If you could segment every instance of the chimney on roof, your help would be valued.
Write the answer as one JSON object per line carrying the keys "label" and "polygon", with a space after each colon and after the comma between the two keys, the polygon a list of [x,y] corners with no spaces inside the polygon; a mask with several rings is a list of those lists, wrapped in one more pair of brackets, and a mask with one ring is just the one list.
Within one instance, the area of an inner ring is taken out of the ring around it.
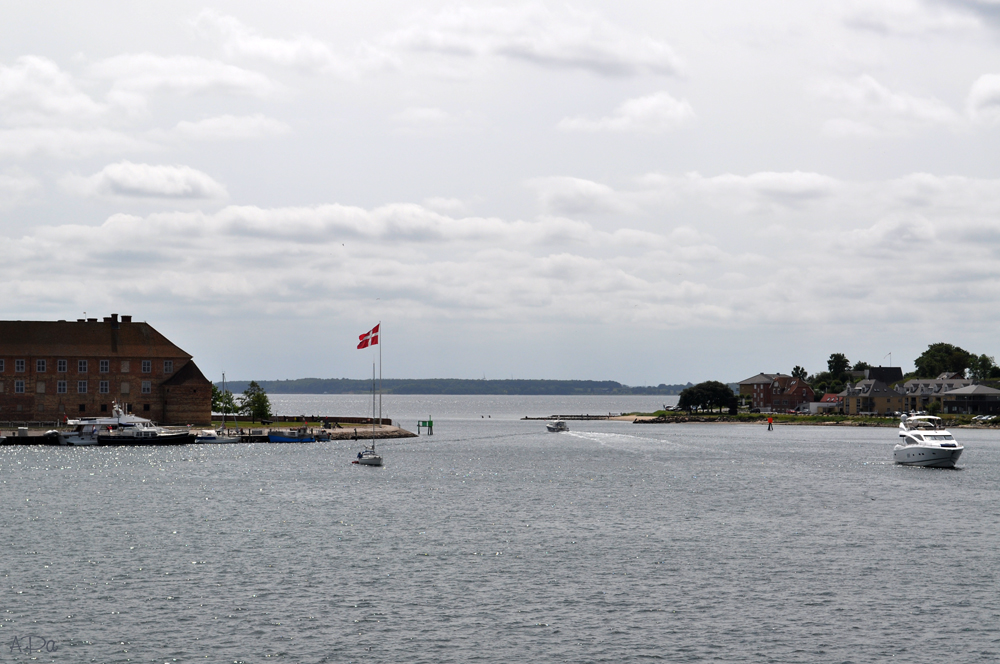
{"label": "chimney on roof", "polygon": [[110,316],[103,318],[103,322],[108,323],[112,322],[112,320]]}
{"label": "chimney on roof", "polygon": [[86,319],[80,318],[81,319],[77,319],[77,322],[84,323],[82,322],[86,322]]}
{"label": "chimney on roof", "polygon": [[114,329],[118,329],[119,327],[118,313],[112,313],[110,319],[112,324],[112,328]]}
{"label": "chimney on roof", "polygon": [[96,322],[99,320],[96,318],[88,318],[87,317],[86,322]]}
{"label": "chimney on roof", "polygon": [[124,323],[131,323],[132,321],[132,316],[130,315],[122,315],[121,318],[121,322]]}

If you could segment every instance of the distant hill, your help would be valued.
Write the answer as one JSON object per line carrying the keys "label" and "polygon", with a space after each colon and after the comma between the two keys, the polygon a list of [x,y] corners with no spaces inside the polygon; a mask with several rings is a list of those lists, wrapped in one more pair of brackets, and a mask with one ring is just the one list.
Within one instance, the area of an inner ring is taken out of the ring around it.
{"label": "distant hill", "polygon": [[[690,385],[629,386],[613,381],[561,380],[482,380],[460,379],[383,379],[382,388],[384,394],[435,395],[606,395],[611,394],[634,395],[640,394],[659,395],[676,395]],[[292,380],[256,381],[269,394],[365,394],[371,392],[371,380],[302,378]],[[250,381],[227,381],[227,388],[238,395],[248,387]]]}

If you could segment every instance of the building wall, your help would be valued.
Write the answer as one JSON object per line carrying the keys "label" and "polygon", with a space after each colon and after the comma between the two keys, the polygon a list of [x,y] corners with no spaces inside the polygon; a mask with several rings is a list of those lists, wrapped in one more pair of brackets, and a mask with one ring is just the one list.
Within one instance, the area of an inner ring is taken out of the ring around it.
{"label": "building wall", "polygon": [[[54,356],[42,353],[13,356],[0,356],[3,366],[0,376],[0,419],[53,419],[66,417],[92,416],[111,412],[113,402],[129,404],[136,414],[161,422],[167,421],[164,405],[166,394],[161,384],[191,360],[181,355],[171,358]],[[19,360],[24,362],[24,371],[18,371]],[[66,371],[59,371],[61,361],[66,363]],[[44,362],[44,370],[40,371],[39,361]],[[144,362],[149,370],[143,372]],[[211,395],[209,386],[209,407]]]}
{"label": "building wall", "polygon": [[0,420],[51,420],[110,414],[116,402],[132,412],[163,424],[199,424],[211,422],[211,384],[194,365],[191,357],[147,324],[113,315],[102,322],[92,319],[76,321],[0,321]]}

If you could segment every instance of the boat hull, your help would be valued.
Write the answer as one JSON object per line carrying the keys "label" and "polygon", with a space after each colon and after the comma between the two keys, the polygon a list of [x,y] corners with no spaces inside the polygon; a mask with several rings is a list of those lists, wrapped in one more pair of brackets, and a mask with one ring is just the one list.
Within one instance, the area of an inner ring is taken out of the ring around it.
{"label": "boat hull", "polygon": [[168,433],[151,436],[132,436],[111,434],[98,436],[98,444],[105,446],[152,446],[175,445],[185,445],[195,443],[195,434],[191,433],[180,433],[176,434]]}
{"label": "boat hull", "polygon": [[359,465],[374,466],[383,466],[382,456],[364,456],[354,462]]}
{"label": "boat hull", "polygon": [[270,443],[309,443],[316,442],[313,436],[298,437],[269,434],[268,438]]}
{"label": "boat hull", "polygon": [[964,447],[944,447],[913,445],[897,445],[894,449],[894,459],[895,463],[903,465],[942,468],[954,468],[964,450]]}

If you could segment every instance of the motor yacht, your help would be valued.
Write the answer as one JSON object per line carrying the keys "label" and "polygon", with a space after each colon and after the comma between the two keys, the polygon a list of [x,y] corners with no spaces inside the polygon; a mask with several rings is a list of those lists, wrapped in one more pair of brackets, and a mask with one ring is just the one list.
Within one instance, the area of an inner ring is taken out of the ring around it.
{"label": "motor yacht", "polygon": [[556,420],[546,424],[546,427],[549,432],[568,432],[569,428],[565,421],[561,420]]}
{"label": "motor yacht", "polygon": [[941,418],[933,416],[911,416],[903,415],[899,427],[899,436],[903,440],[894,447],[894,461],[899,464],[941,468],[953,468],[964,450],[964,448],[945,427]]}

